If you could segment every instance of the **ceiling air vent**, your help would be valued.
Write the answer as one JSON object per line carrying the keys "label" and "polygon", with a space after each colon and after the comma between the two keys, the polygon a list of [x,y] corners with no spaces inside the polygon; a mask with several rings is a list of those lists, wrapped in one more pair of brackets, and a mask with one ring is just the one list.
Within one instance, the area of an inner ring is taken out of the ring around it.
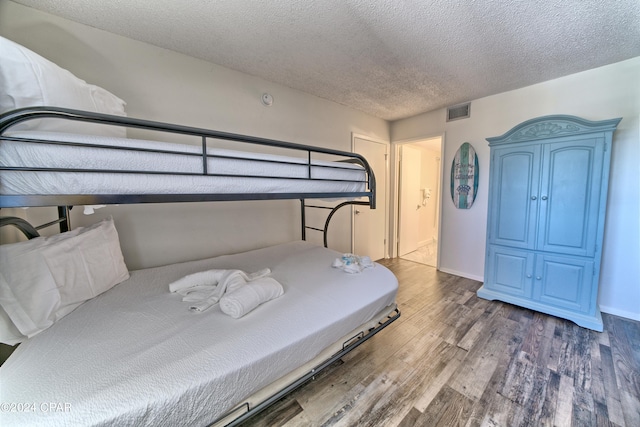
{"label": "ceiling air vent", "polygon": [[466,118],[470,117],[470,103],[465,103],[467,104],[462,104],[450,107],[447,108],[447,122]]}

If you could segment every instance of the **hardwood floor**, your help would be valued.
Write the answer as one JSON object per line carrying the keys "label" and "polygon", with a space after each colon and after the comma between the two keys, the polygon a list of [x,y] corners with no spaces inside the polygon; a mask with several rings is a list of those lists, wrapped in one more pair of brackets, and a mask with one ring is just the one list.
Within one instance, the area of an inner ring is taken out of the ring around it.
{"label": "hardwood floor", "polygon": [[400,288],[397,301],[402,314],[398,320],[301,388],[245,424],[251,426],[573,426],[640,426],[640,323],[604,314],[605,332],[599,333],[582,328],[571,322],[504,303],[479,299],[474,292],[481,286],[479,282],[438,272],[432,267],[400,259],[381,261],[399,278]]}
{"label": "hardwood floor", "polygon": [[435,267],[437,266],[437,253],[438,243],[434,240],[419,247],[417,250],[401,256],[399,257],[403,259],[416,262],[430,266]]}

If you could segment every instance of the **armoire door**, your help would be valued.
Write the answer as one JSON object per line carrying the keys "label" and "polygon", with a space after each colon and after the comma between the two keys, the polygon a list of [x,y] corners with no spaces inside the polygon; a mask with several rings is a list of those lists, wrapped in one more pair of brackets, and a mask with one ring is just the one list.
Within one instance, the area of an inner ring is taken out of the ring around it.
{"label": "armoire door", "polygon": [[549,254],[537,254],[533,288],[533,298],[549,306],[553,306],[578,312],[588,312],[591,308],[592,295],[593,291],[592,287],[594,263],[588,259],[560,256]]}
{"label": "armoire door", "polygon": [[593,256],[596,250],[595,246],[600,202],[600,186],[604,143],[603,138],[590,137],[544,145],[539,199],[540,211],[537,250],[582,256]]}
{"label": "armoire door", "polygon": [[494,150],[491,168],[491,190],[490,223],[489,238],[491,243],[522,249],[534,249],[535,243],[537,210],[538,204],[538,189],[540,165],[540,145],[529,145],[519,147],[499,148]]}
{"label": "armoire door", "polygon": [[526,298],[532,298],[532,273],[534,269],[534,253],[528,251],[493,245],[489,245],[486,278],[484,285],[487,289],[505,294]]}

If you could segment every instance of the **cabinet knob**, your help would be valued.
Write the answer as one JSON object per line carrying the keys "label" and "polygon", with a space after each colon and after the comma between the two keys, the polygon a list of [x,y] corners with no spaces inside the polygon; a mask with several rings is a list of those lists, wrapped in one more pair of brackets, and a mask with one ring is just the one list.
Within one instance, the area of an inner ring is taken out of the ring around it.
{"label": "cabinet knob", "polygon": [[537,280],[541,280],[542,279],[541,276],[537,276],[536,279]]}
{"label": "cabinet knob", "polygon": [[537,196],[533,195],[535,196],[531,196],[531,200],[536,200],[537,198]]}
{"label": "cabinet knob", "polygon": [[546,196],[542,196],[541,199],[543,200],[547,200],[548,197]]}
{"label": "cabinet knob", "polygon": [[533,276],[531,274],[526,274],[528,275],[525,277],[530,278]]}

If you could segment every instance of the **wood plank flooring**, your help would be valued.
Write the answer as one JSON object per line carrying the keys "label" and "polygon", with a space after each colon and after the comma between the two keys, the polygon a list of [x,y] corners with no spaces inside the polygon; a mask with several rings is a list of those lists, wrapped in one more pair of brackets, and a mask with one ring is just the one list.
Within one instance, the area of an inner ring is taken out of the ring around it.
{"label": "wood plank flooring", "polygon": [[479,299],[475,293],[481,283],[439,272],[431,267],[400,259],[381,261],[399,278],[400,288],[397,301],[402,314],[398,320],[308,383],[244,425],[249,426],[400,426],[640,426],[640,323],[604,314],[605,332],[599,333],[582,328],[571,322],[503,303]]}

